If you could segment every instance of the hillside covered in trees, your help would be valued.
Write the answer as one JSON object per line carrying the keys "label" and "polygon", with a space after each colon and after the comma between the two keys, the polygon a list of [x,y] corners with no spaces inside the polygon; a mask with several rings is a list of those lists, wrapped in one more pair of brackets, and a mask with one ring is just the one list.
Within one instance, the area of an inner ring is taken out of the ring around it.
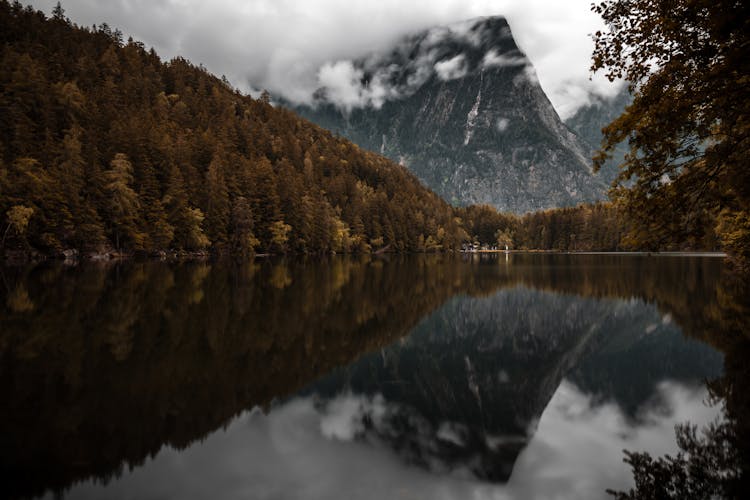
{"label": "hillside covered in trees", "polygon": [[457,248],[465,237],[451,207],[400,166],[333,135],[286,110],[273,108],[266,100],[243,96],[226,82],[179,58],[164,64],[155,52],[104,25],[87,29],[73,25],[58,6],[50,19],[31,8],[0,1],[0,111],[0,211],[3,215],[2,241],[8,248],[35,249],[48,255],[75,248],[83,252],[110,249],[125,251],[196,250],[209,249],[217,253],[367,251],[387,247],[397,251]]}

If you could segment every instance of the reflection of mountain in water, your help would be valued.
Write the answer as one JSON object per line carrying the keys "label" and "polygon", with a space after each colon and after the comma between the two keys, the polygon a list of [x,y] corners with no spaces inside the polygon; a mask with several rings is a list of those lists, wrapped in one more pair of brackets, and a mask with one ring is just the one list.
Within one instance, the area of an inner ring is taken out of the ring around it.
{"label": "reflection of mountain in water", "polygon": [[[444,468],[463,463],[484,477],[505,478],[529,427],[539,415],[562,377],[570,373],[592,391],[626,383],[594,362],[580,374],[572,366],[610,348],[607,339],[620,339],[616,345],[646,345],[625,333],[618,335],[616,325],[645,332],[652,323],[659,326],[646,340],[673,326],[660,324],[661,314],[668,313],[692,335],[700,335],[704,318],[715,317],[721,267],[718,259],[659,259],[589,256],[510,256],[509,260],[436,257],[384,260],[338,258],[316,262],[266,262],[261,265],[171,265],[155,263],[81,267],[45,266],[28,269],[4,269],[0,289],[0,389],[5,401],[0,417],[0,478],[7,496],[26,496],[64,487],[90,476],[107,479],[127,466],[137,466],[166,444],[180,450],[230,421],[238,412],[291,395],[331,371],[372,352],[376,353],[315,387],[329,395],[346,386],[369,395],[379,391],[405,413],[390,441],[415,463],[438,457]],[[657,304],[661,312],[640,302],[603,299],[639,297]],[[458,293],[435,316],[419,321]],[[413,418],[418,412],[428,424],[423,427]],[[408,428],[424,438],[410,440]],[[403,337],[418,324],[414,337]],[[647,387],[632,400],[643,400]]]}
{"label": "reflection of mountain in water", "polygon": [[[686,341],[674,325],[663,322],[659,310],[639,300],[590,299],[517,287],[486,298],[456,297],[421,323],[409,337],[340,370],[308,389],[327,399],[346,391],[371,397],[384,396],[386,412],[363,406],[361,415],[371,434],[390,443],[408,462],[439,469],[468,468],[480,478],[503,481],[509,478],[514,463],[563,378],[573,373],[590,384],[589,390],[614,396],[625,408],[634,411],[656,393],[656,385],[667,377],[692,382],[720,374],[721,358],[715,351],[696,341]],[[601,365],[610,361],[616,352],[618,370],[606,372]]]}

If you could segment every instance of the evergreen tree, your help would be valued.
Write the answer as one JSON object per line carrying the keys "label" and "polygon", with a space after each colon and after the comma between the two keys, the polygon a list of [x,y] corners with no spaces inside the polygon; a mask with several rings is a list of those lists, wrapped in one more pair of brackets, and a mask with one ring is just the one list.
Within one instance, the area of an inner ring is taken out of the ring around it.
{"label": "evergreen tree", "polygon": [[207,206],[206,219],[207,235],[215,247],[219,249],[224,248],[228,242],[228,230],[230,210],[229,192],[225,180],[223,164],[220,158],[220,154],[215,154],[210,164],[206,175],[207,197]]}
{"label": "evergreen tree", "polygon": [[253,216],[250,204],[245,197],[240,196],[235,199],[232,206],[231,221],[231,249],[234,255],[243,256],[252,255],[259,243],[253,232]]}
{"label": "evergreen tree", "polygon": [[188,197],[184,185],[183,177],[179,168],[173,163],[169,173],[167,188],[166,192],[162,200],[162,203],[166,210],[167,222],[173,228],[173,240],[177,248],[187,248],[192,239],[191,234],[195,228],[193,227],[194,219],[188,205]]}
{"label": "evergreen tree", "polygon": [[110,224],[110,229],[116,249],[121,250],[123,244],[127,244],[132,249],[142,249],[145,236],[139,229],[139,213],[140,203],[137,193],[132,189],[133,177],[133,167],[125,154],[117,153],[110,163],[110,169],[103,173],[105,181],[104,188],[109,200],[107,208]]}
{"label": "evergreen tree", "polygon": [[142,180],[139,194],[139,198],[141,205],[141,213],[145,228],[147,237],[144,244],[145,248],[150,251],[161,250],[168,248],[174,237],[175,229],[173,225],[169,223],[167,214],[160,195],[158,183],[153,168],[148,162],[142,167]]}

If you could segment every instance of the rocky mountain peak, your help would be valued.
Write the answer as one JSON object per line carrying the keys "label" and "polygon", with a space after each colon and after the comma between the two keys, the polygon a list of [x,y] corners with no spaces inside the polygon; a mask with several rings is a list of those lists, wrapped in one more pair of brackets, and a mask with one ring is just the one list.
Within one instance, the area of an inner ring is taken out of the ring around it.
{"label": "rocky mountain peak", "polygon": [[[509,25],[503,17],[487,17],[436,27],[404,37],[389,50],[365,55],[353,61],[338,61],[321,70],[321,87],[313,104],[296,108],[302,115],[356,142],[361,146],[381,153],[407,166],[428,186],[454,205],[488,203],[501,210],[519,213],[603,199],[606,184],[591,172],[591,148],[563,124],[540,86],[531,62],[515,43]],[[342,87],[342,73],[349,76]]]}
{"label": "rocky mountain peak", "polygon": [[443,26],[438,26],[405,38],[390,55],[391,61],[397,63],[402,67],[410,67],[409,62],[428,62],[433,65],[434,75],[444,80],[449,79],[445,69],[448,64],[463,71],[450,76],[464,76],[472,74],[491,66],[509,62],[525,64],[525,57],[514,42],[509,25],[504,17],[493,17],[479,18]]}
{"label": "rocky mountain peak", "polygon": [[[385,101],[409,97],[425,84],[459,79],[479,74],[492,68],[511,67],[520,70],[528,67],[528,60],[516,45],[507,22],[504,17],[496,16],[473,19],[458,23],[434,27],[402,38],[390,50],[370,53],[352,61],[335,61],[323,66],[320,73],[321,86],[314,95],[313,107],[330,104],[347,113],[354,107],[371,107],[379,109]],[[346,89],[340,88],[341,80],[327,76],[346,74],[356,81],[347,83]],[[342,90],[355,91],[359,98],[358,103],[342,98]]]}

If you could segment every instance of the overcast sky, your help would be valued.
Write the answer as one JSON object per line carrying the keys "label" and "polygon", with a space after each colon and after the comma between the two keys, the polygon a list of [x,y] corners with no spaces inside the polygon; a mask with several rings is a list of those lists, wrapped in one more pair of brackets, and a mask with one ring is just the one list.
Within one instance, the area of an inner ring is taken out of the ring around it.
{"label": "overcast sky", "polygon": [[[405,34],[441,24],[452,23],[479,16],[502,15],[508,19],[516,42],[535,66],[541,84],[560,115],[565,118],[590,99],[590,94],[612,95],[616,90],[599,74],[591,82],[589,69],[592,44],[589,34],[600,28],[602,22],[590,10],[591,0],[412,0],[296,0],[63,0],[62,5],[68,17],[75,23],[88,26],[104,22],[155,49],[166,60],[179,54],[195,64],[201,63],[217,75],[226,75],[235,86],[245,91],[264,88],[292,99],[304,99],[324,63],[356,58],[368,52],[385,49]],[[49,14],[57,0],[33,0],[31,5]]]}

